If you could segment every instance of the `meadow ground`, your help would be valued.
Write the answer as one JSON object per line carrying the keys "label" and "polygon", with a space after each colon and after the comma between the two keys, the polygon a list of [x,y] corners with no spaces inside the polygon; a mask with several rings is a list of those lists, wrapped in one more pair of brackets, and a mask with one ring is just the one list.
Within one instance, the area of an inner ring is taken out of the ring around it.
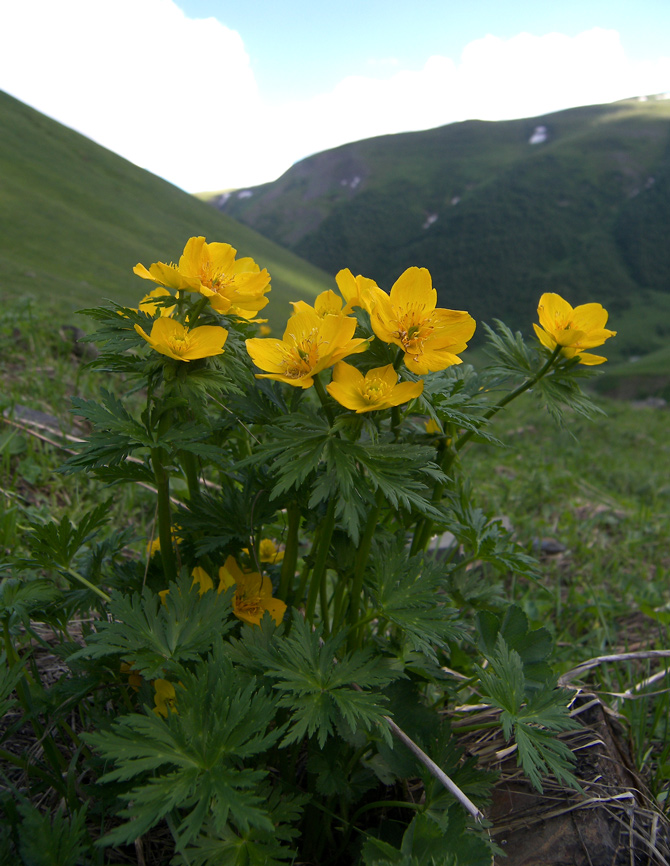
{"label": "meadow ground", "polygon": [[[477,500],[490,513],[508,520],[520,544],[540,557],[543,576],[538,583],[506,578],[508,598],[523,608],[533,626],[546,625],[555,640],[555,665],[564,675],[592,658],[610,657],[577,675],[580,682],[618,714],[636,766],[660,810],[670,812],[670,690],[666,660],[625,656],[670,648],[670,447],[667,406],[596,397],[603,414],[592,421],[568,413],[562,428],[536,406],[530,393],[496,418],[493,431],[507,444],[504,448],[472,443],[469,461]],[[123,487],[111,492],[84,475],[65,476],[56,472],[71,446],[66,436],[82,436],[86,431],[69,412],[70,397],[96,394],[101,386],[111,386],[104,375],[88,370],[70,331],[54,325],[58,318],[27,298],[0,314],[0,373],[3,385],[1,400],[5,421],[0,429],[0,543],[3,552],[20,550],[23,529],[28,519],[58,519],[67,514],[73,521],[93,503],[112,496],[112,524],[136,528],[136,553],[141,553],[153,517],[142,489]]]}

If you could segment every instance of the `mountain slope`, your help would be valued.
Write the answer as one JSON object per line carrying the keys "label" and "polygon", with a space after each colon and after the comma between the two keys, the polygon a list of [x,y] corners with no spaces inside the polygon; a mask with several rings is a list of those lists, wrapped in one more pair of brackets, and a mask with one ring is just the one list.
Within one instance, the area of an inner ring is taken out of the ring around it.
{"label": "mountain slope", "polygon": [[542,291],[558,291],[575,304],[597,299],[610,309],[616,329],[631,308],[658,310],[652,330],[624,329],[617,350],[638,354],[661,347],[670,332],[670,243],[670,100],[650,98],[574,109],[532,119],[500,122],[468,121],[427,131],[367,139],[318,154],[298,163],[272,184],[211,198],[216,206],[330,272],[345,266],[374,279],[387,289],[408,265],[430,268],[443,306],[469,309],[476,318],[489,321],[497,317],[527,330]]}
{"label": "mountain slope", "polygon": [[238,249],[240,256],[252,256],[272,277],[272,291],[267,311],[273,325],[280,328],[290,311],[289,300],[313,298],[317,293],[334,285],[332,279],[316,267],[168,183],[0,92],[0,270],[0,292],[7,301],[13,294],[26,292],[70,310],[99,303],[104,298],[135,305],[148,286],[131,272],[134,264],[177,260],[188,237],[203,235],[210,241],[225,241]]}

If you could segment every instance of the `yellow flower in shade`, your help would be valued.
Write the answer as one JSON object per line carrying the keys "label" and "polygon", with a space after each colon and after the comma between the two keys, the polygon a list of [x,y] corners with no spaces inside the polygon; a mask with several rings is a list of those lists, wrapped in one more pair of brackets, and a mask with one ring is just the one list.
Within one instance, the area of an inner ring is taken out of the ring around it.
{"label": "yellow flower in shade", "polygon": [[226,243],[206,243],[205,237],[194,237],[188,241],[177,265],[159,262],[151,265],[149,269],[139,263],[133,270],[139,276],[174,290],[198,292],[208,297],[212,307],[220,313],[233,315],[249,320],[269,302],[265,295],[270,289],[270,276],[266,269],[261,270],[250,257],[236,259],[237,250]]}
{"label": "yellow flower in shade", "polygon": [[176,696],[174,685],[168,681],[163,679],[156,679],[153,683],[155,692],[154,697],[155,706],[153,712],[167,719],[169,711],[176,714],[175,702]]}
{"label": "yellow flower in shade", "polygon": [[350,269],[342,269],[336,276],[336,282],[341,293],[346,302],[346,306],[344,312],[348,312],[355,307],[360,307],[370,313],[375,303],[376,293],[381,291],[374,281],[360,275],[354,277]]}
{"label": "yellow flower in shade", "polygon": [[164,288],[160,287],[152,291],[143,298],[139,305],[139,310],[152,317],[159,311],[162,317],[171,317],[175,309],[175,305],[168,306],[156,303],[156,299],[164,297],[172,297],[171,293]]}
{"label": "yellow flower in shade", "polygon": [[332,382],[327,386],[328,393],[340,404],[357,413],[386,409],[406,403],[420,395],[423,390],[423,382],[406,382],[398,383],[398,374],[391,365],[371,369],[364,376],[357,368],[343,361],[334,366]]}
{"label": "yellow flower in shade", "polygon": [[251,624],[259,625],[266,610],[278,626],[281,622],[287,606],[283,601],[272,597],[272,585],[269,578],[258,573],[246,573],[241,570],[233,556],[229,556],[224,565],[219,570],[219,592],[234,586],[235,590],[232,602],[233,612],[240,619]]}
{"label": "yellow flower in shade", "polygon": [[435,434],[441,434],[442,432],[441,428],[437,421],[431,418],[425,424],[425,429],[426,433],[430,435]]}
{"label": "yellow flower in shade", "polygon": [[536,334],[543,345],[552,351],[558,346],[562,346],[562,354],[568,358],[578,357],[580,365],[597,365],[605,362],[607,358],[582,351],[602,345],[610,337],[614,336],[617,332],[605,329],[608,318],[608,312],[599,303],[588,303],[574,308],[557,293],[546,293],[541,296],[538,308],[540,325],[534,324]]}
{"label": "yellow flower in shade", "polygon": [[134,669],[133,665],[126,662],[122,662],[120,668],[121,673],[127,675],[128,684],[136,693],[142,685],[142,676]]}
{"label": "yellow flower in shade", "polygon": [[262,563],[276,564],[282,561],[284,557],[284,551],[279,549],[273,540],[268,538],[265,538],[260,541],[259,550],[259,558]]}
{"label": "yellow flower in shade", "polygon": [[260,324],[259,331],[259,332],[262,338],[263,337],[269,336],[272,331],[272,329],[269,325],[265,324]]}
{"label": "yellow flower in shade", "polygon": [[352,339],[357,323],[353,317],[330,315],[320,317],[315,310],[309,308],[290,317],[282,340],[270,338],[253,338],[246,341],[247,350],[256,365],[266,373],[256,374],[257,378],[267,378],[285,382],[296,387],[307,388],[313,385],[315,375],[348,355],[364,351],[369,343],[367,339]]}
{"label": "yellow flower in shade", "polygon": [[149,344],[156,351],[171,358],[182,361],[189,361],[221,354],[229,332],[220,326],[202,326],[190,329],[175,320],[163,316],[154,322],[149,336],[137,323],[134,328]]}
{"label": "yellow flower in shade", "polygon": [[193,580],[192,587],[196,585],[198,586],[199,595],[201,596],[210,590],[213,590],[214,586],[212,579],[204,569],[198,566],[193,569],[192,574]]}
{"label": "yellow flower in shade", "polygon": [[327,290],[318,295],[315,300],[313,307],[303,301],[291,302],[295,313],[312,311],[322,318],[329,315],[341,316],[344,315],[342,298],[331,290]]}
{"label": "yellow flower in shade", "polygon": [[374,296],[375,304],[371,313],[371,325],[376,335],[385,342],[397,345],[405,352],[404,361],[409,370],[417,374],[439,371],[463,361],[457,356],[467,348],[467,342],[474,334],[476,323],[468,312],[436,308],[437,292],[432,286],[431,274],[424,268],[411,267],[404,272],[395,283],[389,295],[378,289]]}

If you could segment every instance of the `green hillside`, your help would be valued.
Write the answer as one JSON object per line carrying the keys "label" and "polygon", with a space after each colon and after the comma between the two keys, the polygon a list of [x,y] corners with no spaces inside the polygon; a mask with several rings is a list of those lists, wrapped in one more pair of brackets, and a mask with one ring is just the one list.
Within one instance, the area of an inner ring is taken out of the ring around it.
{"label": "green hillside", "polygon": [[[386,288],[411,264],[430,268],[443,306],[468,309],[479,320],[501,318],[511,325],[529,330],[541,292],[558,291],[574,305],[597,299],[611,311],[611,326],[620,332],[610,351],[611,357],[642,354],[663,348],[670,334],[670,109],[670,100],[653,98],[573,109],[536,118],[501,122],[466,121],[427,131],[367,139],[315,155],[297,164],[276,181],[247,191],[210,197],[213,204],[332,273],[344,266],[375,279]],[[543,126],[546,140],[531,144],[530,138]]]}
{"label": "green hillside", "polygon": [[27,293],[55,304],[66,311],[97,304],[104,298],[135,305],[148,286],[131,272],[134,264],[177,260],[188,237],[203,235],[210,241],[230,242],[243,255],[250,255],[271,273],[273,290],[267,312],[274,327],[280,327],[290,311],[289,300],[313,298],[320,290],[332,287],[334,281],[316,267],[186,193],[6,95],[0,91],[0,293],[5,303],[18,293]]}

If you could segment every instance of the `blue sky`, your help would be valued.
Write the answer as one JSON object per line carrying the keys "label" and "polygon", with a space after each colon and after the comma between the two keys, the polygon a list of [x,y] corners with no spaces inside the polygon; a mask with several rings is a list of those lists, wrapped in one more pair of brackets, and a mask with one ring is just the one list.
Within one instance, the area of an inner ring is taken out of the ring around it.
{"label": "blue sky", "polygon": [[368,136],[427,128],[470,118],[491,120],[535,116],[571,106],[670,91],[670,2],[666,0],[569,0],[565,2],[478,0],[338,0],[29,0],[0,4],[3,50],[0,54],[0,88],[188,191],[237,188],[274,179],[296,161],[320,150]]}

